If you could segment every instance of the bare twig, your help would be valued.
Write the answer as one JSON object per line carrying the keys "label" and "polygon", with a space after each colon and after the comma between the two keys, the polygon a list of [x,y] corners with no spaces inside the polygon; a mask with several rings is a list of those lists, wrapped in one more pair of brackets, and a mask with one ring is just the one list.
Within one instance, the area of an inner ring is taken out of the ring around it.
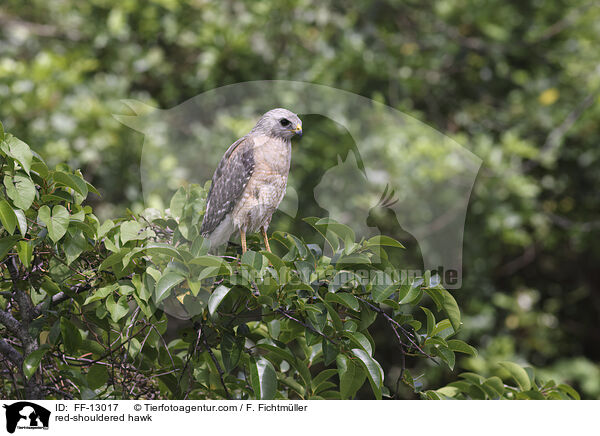
{"label": "bare twig", "polygon": [[297,319],[292,316],[288,312],[281,308],[279,308],[275,310],[275,311],[283,315],[287,318],[301,325],[315,333],[326,339],[330,342],[335,345],[338,345],[337,342],[330,338],[326,335],[321,332],[318,331],[308,324],[301,321]]}
{"label": "bare twig", "polygon": [[[427,353],[410,337],[410,333],[401,325],[395,320],[391,317],[382,309],[372,304],[368,301],[360,297],[355,297],[359,300],[370,306],[374,310],[384,316],[384,317],[391,325],[396,327],[400,329],[408,341],[423,355],[429,358],[433,359],[433,357]],[[405,345],[401,341],[400,342],[401,345]],[[394,329],[395,333],[398,332]]]}
{"label": "bare twig", "polygon": [[[60,303],[72,297],[63,291],[62,291],[52,296],[51,305],[55,305]],[[70,287],[71,293],[76,294],[92,289],[89,283],[84,284],[76,285]],[[34,314],[37,318],[41,314],[44,307],[45,302],[42,302],[34,307]]]}

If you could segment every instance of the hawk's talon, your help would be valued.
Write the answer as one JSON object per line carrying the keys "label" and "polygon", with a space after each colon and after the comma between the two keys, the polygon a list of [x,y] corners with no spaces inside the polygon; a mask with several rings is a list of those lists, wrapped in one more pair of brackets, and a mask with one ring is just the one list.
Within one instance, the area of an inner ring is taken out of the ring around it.
{"label": "hawk's talon", "polygon": [[263,225],[261,228],[261,230],[265,245],[265,249],[270,253],[271,253],[271,251],[266,230]]}

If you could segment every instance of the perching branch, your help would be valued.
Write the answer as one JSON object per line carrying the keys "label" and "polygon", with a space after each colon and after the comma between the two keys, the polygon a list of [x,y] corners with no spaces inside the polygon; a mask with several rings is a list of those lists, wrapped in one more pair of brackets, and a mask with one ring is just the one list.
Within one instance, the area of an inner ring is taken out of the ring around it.
{"label": "perching branch", "polygon": [[[70,298],[71,298],[71,294],[62,291],[52,296],[50,305],[56,305]],[[87,283],[83,284],[70,286],[70,293],[73,294],[78,294],[86,291],[91,289],[91,285]],[[43,301],[38,304],[33,308],[33,312],[35,317],[40,316],[45,306],[49,303]]]}
{"label": "perching branch", "polygon": [[23,367],[22,366],[23,360],[23,356],[13,347],[5,340],[2,338],[0,338],[0,353],[14,365],[19,368]]}

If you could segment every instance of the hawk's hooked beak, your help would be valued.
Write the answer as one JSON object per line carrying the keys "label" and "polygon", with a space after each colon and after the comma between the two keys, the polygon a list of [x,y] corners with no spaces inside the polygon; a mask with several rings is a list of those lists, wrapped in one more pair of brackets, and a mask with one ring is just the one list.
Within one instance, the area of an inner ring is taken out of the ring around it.
{"label": "hawk's hooked beak", "polygon": [[302,128],[301,124],[297,124],[295,128],[294,130],[293,128],[294,133],[295,133],[300,137],[302,137]]}

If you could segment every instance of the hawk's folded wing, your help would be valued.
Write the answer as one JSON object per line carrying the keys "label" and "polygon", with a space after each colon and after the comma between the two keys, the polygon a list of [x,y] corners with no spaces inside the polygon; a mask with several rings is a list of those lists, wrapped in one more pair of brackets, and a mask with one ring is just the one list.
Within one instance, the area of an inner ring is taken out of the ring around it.
{"label": "hawk's folded wing", "polygon": [[254,140],[247,134],[232,144],[225,153],[214,174],[208,196],[206,209],[201,228],[202,235],[207,236],[214,230],[233,209],[248,183],[253,172],[255,164],[253,150]]}

